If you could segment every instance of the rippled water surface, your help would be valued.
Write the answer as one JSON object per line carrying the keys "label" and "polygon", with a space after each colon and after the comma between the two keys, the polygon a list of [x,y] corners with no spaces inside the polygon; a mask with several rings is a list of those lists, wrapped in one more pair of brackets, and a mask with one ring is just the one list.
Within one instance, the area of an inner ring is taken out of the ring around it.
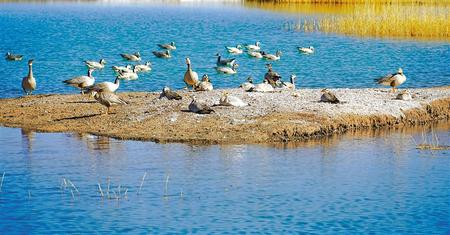
{"label": "rippled water surface", "polygon": [[[122,141],[89,135],[36,133],[20,129],[0,128],[0,175],[5,172],[0,199],[0,233],[7,234],[113,233],[231,233],[248,232],[282,234],[312,233],[323,234],[448,234],[450,230],[450,151],[420,151],[415,148],[415,142],[422,142],[422,132],[399,131],[387,132],[370,132],[363,135],[351,135],[336,137],[317,143],[267,146],[253,145],[193,146],[179,144],[157,144],[148,142]],[[448,126],[435,130],[441,144],[450,144],[450,139]],[[106,197],[108,181],[110,186],[110,200]],[[104,199],[100,194],[97,183],[101,183]],[[426,136],[430,137],[429,129],[424,129]]]}
{"label": "rippled water surface", "polygon": [[[448,60],[450,56],[450,47],[448,43],[430,42],[415,42],[352,38],[314,33],[310,34],[283,30],[285,23],[297,21],[301,15],[287,15],[252,9],[237,5],[207,4],[179,5],[139,4],[108,4],[84,3],[26,4],[4,3],[0,5],[0,51],[2,55],[8,51],[26,55],[26,59],[20,62],[9,62],[0,59],[0,76],[3,82],[0,88],[0,97],[9,97],[21,95],[21,78],[27,74],[26,60],[34,57],[35,76],[38,82],[38,89],[35,93],[76,93],[73,88],[64,86],[61,81],[76,76],[86,74],[86,69],[82,60],[98,60],[104,57],[108,63],[107,69],[93,73],[98,81],[113,81],[115,76],[109,66],[116,65],[126,65],[118,54],[140,51],[144,61],[150,60],[153,64],[153,72],[142,75],[138,80],[124,83],[120,89],[124,91],[151,91],[160,90],[165,84],[178,89],[184,87],[182,80],[186,65],[183,58],[190,55],[194,70],[201,74],[208,73],[216,87],[236,87],[251,74],[259,82],[266,70],[263,64],[267,62],[250,58],[245,55],[236,56],[240,65],[237,76],[218,75],[215,71],[215,53],[220,52],[227,57],[224,46],[252,43],[259,39],[264,51],[272,53],[279,49],[283,52],[282,59],[274,64],[274,69],[286,78],[293,72],[299,77],[298,85],[302,87],[374,87],[373,78],[393,71],[402,66],[408,79],[404,87],[430,87],[450,84],[450,72]],[[173,54],[173,58],[166,60],[155,58],[151,52],[158,49],[156,44],[175,41],[178,48]],[[316,47],[316,53],[311,56],[300,55],[295,47],[310,45]]]}

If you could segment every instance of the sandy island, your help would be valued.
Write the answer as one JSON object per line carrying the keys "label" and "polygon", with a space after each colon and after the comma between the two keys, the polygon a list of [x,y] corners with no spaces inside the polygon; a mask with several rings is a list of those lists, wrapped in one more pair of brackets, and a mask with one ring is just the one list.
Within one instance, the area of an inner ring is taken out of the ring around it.
{"label": "sandy island", "polygon": [[[448,120],[450,116],[450,87],[421,89],[408,89],[414,97],[412,101],[395,100],[396,94],[390,93],[388,89],[331,89],[344,104],[318,103],[321,93],[319,89],[303,89],[270,93],[245,92],[239,89],[226,89],[232,95],[239,97],[251,105],[246,107],[214,107],[215,113],[208,115],[200,115],[186,111],[193,92],[179,91],[183,98],[179,101],[170,101],[166,99],[159,99],[159,92],[146,93],[142,92],[117,93],[123,98],[129,101],[129,105],[113,107],[111,115],[105,115],[106,108],[87,96],[77,95],[35,95],[27,97],[0,99],[0,124],[9,127],[18,127],[45,132],[69,132],[88,133],[122,139],[147,140],[158,142],[211,143],[262,143],[301,140],[345,132],[349,130],[423,124],[439,120]],[[198,99],[212,105],[217,102],[224,90],[208,92],[195,92]]]}

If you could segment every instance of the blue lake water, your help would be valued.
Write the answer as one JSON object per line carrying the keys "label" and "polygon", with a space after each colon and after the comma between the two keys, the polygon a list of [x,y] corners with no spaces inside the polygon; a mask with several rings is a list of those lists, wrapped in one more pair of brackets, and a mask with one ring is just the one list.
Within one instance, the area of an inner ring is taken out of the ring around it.
{"label": "blue lake water", "polygon": [[[260,82],[266,70],[264,61],[250,58],[245,55],[236,56],[240,65],[237,76],[218,75],[215,71],[215,54],[219,52],[228,57],[224,46],[231,45],[253,43],[258,39],[262,44],[263,50],[272,54],[278,49],[283,52],[282,59],[274,64],[274,69],[286,78],[292,73],[297,74],[299,87],[375,87],[373,79],[402,67],[409,79],[403,87],[425,87],[450,85],[450,47],[449,43],[429,42],[419,42],[354,38],[316,33],[311,34],[284,30],[285,22],[296,22],[303,15],[290,15],[245,8],[237,4],[184,4],[180,5],[142,4],[133,4],[59,3],[47,4],[1,3],[0,8],[0,53],[9,51],[26,55],[22,62],[9,62],[0,59],[0,76],[3,82],[0,88],[0,97],[12,97],[21,95],[21,78],[27,74],[26,59],[35,58],[34,69],[38,84],[37,93],[76,93],[75,89],[63,85],[61,81],[76,76],[86,74],[86,69],[82,61],[105,58],[108,63],[106,70],[94,72],[97,81],[114,81],[114,75],[110,67],[114,65],[125,65],[119,54],[140,51],[144,61],[150,60],[153,64],[153,72],[142,75],[139,80],[124,83],[120,90],[125,91],[151,91],[160,90],[165,84],[178,89],[184,87],[182,77],[186,68],[185,57],[190,56],[194,69],[200,74],[208,73],[217,88],[236,87],[250,75]],[[158,49],[156,44],[175,41],[178,48],[169,60],[155,58],[151,52]],[[316,53],[311,56],[300,55],[295,47],[310,45],[316,47]]]}
{"label": "blue lake water", "polygon": [[[157,144],[149,142],[123,141],[90,135],[35,133],[19,129],[0,128],[0,176],[5,172],[0,201],[0,234],[29,234],[100,233],[104,234],[125,233],[171,233],[236,234],[240,233],[309,234],[448,234],[450,230],[450,151],[422,151],[415,148],[415,142],[422,142],[422,131],[401,130],[368,132],[361,135],[344,135],[319,141],[287,145],[228,145],[196,146],[180,144]],[[449,125],[434,130],[441,144],[450,144]],[[101,198],[97,183],[101,184],[105,196],[109,177],[111,199]],[[69,184],[64,189],[63,178],[72,181],[79,193]],[[431,137],[430,128],[423,128],[425,136]],[[138,194],[145,171],[146,177]]]}

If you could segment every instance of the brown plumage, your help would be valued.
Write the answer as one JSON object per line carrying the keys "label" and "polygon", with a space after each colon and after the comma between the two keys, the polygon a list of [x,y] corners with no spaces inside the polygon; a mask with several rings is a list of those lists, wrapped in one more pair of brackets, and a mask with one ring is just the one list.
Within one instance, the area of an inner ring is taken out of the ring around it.
{"label": "brown plumage", "polygon": [[338,99],[333,93],[326,89],[323,89],[322,92],[323,93],[321,97],[321,102],[326,102],[336,104],[341,102]]}
{"label": "brown plumage", "polygon": [[188,107],[189,109],[189,111],[199,114],[209,114],[215,111],[209,106],[203,103],[197,101],[195,95],[194,97],[193,95],[192,100]]}
{"label": "brown plumage", "polygon": [[161,94],[160,95],[160,99],[164,97],[165,97],[170,100],[174,100],[173,99],[177,100],[181,100],[182,98],[182,96],[177,93],[176,92],[171,90],[168,86],[164,87]]}
{"label": "brown plumage", "polygon": [[110,107],[114,105],[124,105],[129,103],[113,93],[100,90],[94,96],[95,100],[96,100],[101,104],[107,107],[107,111],[106,114],[109,114],[110,110]]}
{"label": "brown plumage", "polygon": [[28,66],[29,68],[28,75],[22,79],[22,88],[26,95],[32,95],[32,93],[36,88],[36,81],[33,75],[32,66],[33,61],[32,59],[28,61]]}

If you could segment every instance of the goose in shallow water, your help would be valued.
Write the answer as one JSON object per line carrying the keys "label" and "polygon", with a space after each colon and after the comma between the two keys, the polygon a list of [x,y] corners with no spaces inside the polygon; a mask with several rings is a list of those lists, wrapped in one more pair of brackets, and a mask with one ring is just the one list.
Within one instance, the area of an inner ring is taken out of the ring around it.
{"label": "goose in shallow water", "polygon": [[158,44],[159,47],[163,49],[172,50],[176,50],[175,42],[169,42],[171,43],[162,44]]}
{"label": "goose in shallow water", "polygon": [[228,47],[228,46],[226,47],[227,51],[231,54],[241,54],[243,53],[242,46],[240,45],[235,46],[237,47]]}
{"label": "goose in shallow water", "polygon": [[32,59],[28,61],[28,69],[29,67],[28,75],[22,79],[22,88],[26,95],[32,95],[32,93],[36,88],[36,81],[33,75],[32,67],[33,59]]}
{"label": "goose in shallow water", "polygon": [[139,64],[134,66],[136,72],[146,72],[151,71],[152,68],[151,67],[152,65],[150,61],[148,61],[144,64]]}
{"label": "goose in shallow water", "polygon": [[130,61],[139,61],[141,60],[141,56],[139,52],[135,52],[134,54],[128,54],[124,53],[120,54],[123,59]]}
{"label": "goose in shallow water", "polygon": [[271,85],[269,83],[265,78],[263,82],[263,83],[256,84],[253,88],[248,91],[259,92],[272,92],[274,91],[274,87]]}
{"label": "goose in shallow water", "polygon": [[75,87],[81,90],[81,93],[84,94],[84,89],[88,87],[93,85],[95,81],[95,79],[92,75],[93,69],[89,67],[87,76],[85,75],[76,77],[71,79],[65,80],[62,82],[64,83],[71,86]]}
{"label": "goose in shallow water", "polygon": [[201,114],[209,114],[214,111],[211,107],[204,103],[197,101],[195,95],[194,97],[193,95],[192,100],[188,107],[189,111],[194,113]]}
{"label": "goose in shallow water", "polygon": [[393,91],[395,92],[397,90],[396,87],[401,85],[402,84],[406,81],[406,77],[403,73],[402,67],[401,69],[400,67],[396,73],[386,75],[386,76],[375,79],[375,81],[379,84],[387,86],[391,86]]}
{"label": "goose in shallow water", "polygon": [[87,93],[98,92],[98,91],[109,92],[113,93],[114,92],[119,88],[120,84],[120,79],[116,77],[116,78],[113,84],[113,82],[105,82],[97,83],[93,85],[86,88],[85,90]]}
{"label": "goose in shallow water", "polygon": [[229,93],[228,92],[224,92],[222,96],[219,101],[219,105],[224,106],[228,106],[241,107],[248,106],[248,103],[247,103],[243,101],[239,98],[234,96],[229,95]]}
{"label": "goose in shallow water", "polygon": [[297,48],[299,51],[300,52],[304,54],[310,54],[314,53],[314,49],[315,51],[314,47],[310,46],[311,47],[297,47]]}
{"label": "goose in shallow water", "polygon": [[227,59],[222,59],[220,54],[218,53],[215,55],[217,56],[217,60],[216,65],[219,66],[233,66],[235,64],[236,60],[235,58]]}
{"label": "goose in shallow water", "polygon": [[259,58],[257,59],[263,58],[263,55],[261,55],[265,52],[253,51],[248,51],[247,53],[250,57]]}
{"label": "goose in shallow water", "polygon": [[232,68],[223,66],[216,67],[217,72],[227,74],[236,74],[237,72],[237,70],[238,64],[233,64]]}
{"label": "goose in shallow water", "polygon": [[260,42],[258,41],[256,41],[255,44],[249,44],[245,46],[246,49],[250,51],[259,51],[260,49]]}
{"label": "goose in shallow water", "polygon": [[295,90],[295,82],[296,78],[297,78],[295,74],[291,74],[290,78],[290,82],[283,82],[282,80],[281,84],[282,82],[282,88],[286,88],[288,89]]}
{"label": "goose in shallow water", "polygon": [[166,86],[166,87],[163,88],[162,93],[161,93],[159,98],[161,99],[161,98],[165,97],[169,100],[173,100],[173,99],[177,100],[181,100],[182,98],[182,96],[177,93],[176,92],[171,90],[170,88]]}
{"label": "goose in shallow water", "polygon": [[187,87],[191,86],[192,87],[198,83],[199,82],[198,75],[197,73],[192,70],[192,68],[191,63],[189,58],[186,58],[187,70],[185,73],[184,77],[184,81]]}
{"label": "goose in shallow water", "polygon": [[9,52],[7,52],[5,56],[5,59],[9,61],[18,61],[22,60],[23,56],[24,55],[19,55],[13,54]]}
{"label": "goose in shallow water", "polygon": [[100,90],[94,95],[95,100],[96,100],[101,104],[106,107],[107,107],[107,111],[106,114],[109,114],[110,110],[110,107],[114,105],[124,105],[129,103],[113,93]]}
{"label": "goose in shallow water", "polygon": [[195,85],[194,86],[194,90],[197,91],[211,91],[213,90],[213,86],[209,79],[208,75],[206,74],[205,73],[202,77],[201,81]]}
{"label": "goose in shallow water", "polygon": [[161,58],[171,58],[170,52],[171,51],[167,50],[163,52],[158,51],[154,51],[152,52],[156,57]]}
{"label": "goose in shallow water", "polygon": [[404,90],[400,92],[396,97],[396,99],[400,100],[404,100],[407,101],[412,100],[412,96],[411,95],[407,90]]}
{"label": "goose in shallow water", "polygon": [[99,59],[101,60],[99,62],[93,61],[84,61],[84,62],[88,68],[93,69],[98,69],[96,70],[103,69],[106,63],[107,62],[103,59]]}
{"label": "goose in shallow water", "polygon": [[253,80],[252,76],[249,76],[247,79],[247,81],[241,84],[240,87],[241,88],[245,91],[249,91],[255,87],[254,83],[253,85]]}
{"label": "goose in shallow water", "polygon": [[337,97],[336,97],[334,93],[333,93],[327,89],[324,89],[320,92],[322,92],[322,95],[320,101],[322,102],[326,102],[335,104],[340,103],[340,102]]}
{"label": "goose in shallow water", "polygon": [[264,53],[262,54],[263,58],[265,58],[267,60],[271,60],[273,61],[280,60],[282,53],[282,52],[278,50],[278,52],[277,50],[274,56],[274,54],[270,54]]}

